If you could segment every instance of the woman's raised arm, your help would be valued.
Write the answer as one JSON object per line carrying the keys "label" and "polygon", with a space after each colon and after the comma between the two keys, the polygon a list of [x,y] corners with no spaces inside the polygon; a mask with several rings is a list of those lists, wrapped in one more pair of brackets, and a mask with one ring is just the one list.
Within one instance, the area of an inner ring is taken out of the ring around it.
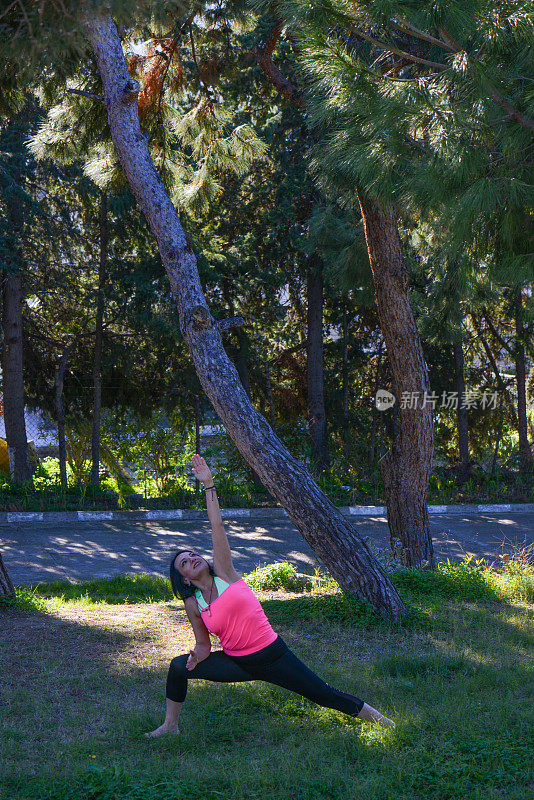
{"label": "woman's raised arm", "polygon": [[196,454],[192,456],[192,461],[195,477],[204,484],[206,496],[207,511],[212,530],[213,554],[214,569],[217,575],[231,583],[239,580],[240,576],[235,570],[226,533],[221,516],[220,509],[212,476],[206,461],[200,455]]}

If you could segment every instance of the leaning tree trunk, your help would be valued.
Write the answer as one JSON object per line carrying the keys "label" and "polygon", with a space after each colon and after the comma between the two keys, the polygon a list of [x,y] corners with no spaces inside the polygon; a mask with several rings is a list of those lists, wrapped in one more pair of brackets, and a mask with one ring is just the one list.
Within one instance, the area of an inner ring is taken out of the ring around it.
{"label": "leaning tree trunk", "polygon": [[390,450],[379,463],[386,494],[387,514],[393,551],[400,541],[401,562],[408,567],[435,567],[432,542],[429,527],[427,497],[433,454],[433,416],[431,403],[424,402],[425,394],[430,392],[428,372],[409,297],[409,277],[403,258],[395,211],[391,205],[383,206],[372,200],[362,192],[358,191],[382,331],[385,340],[392,379],[398,398],[415,397],[414,403],[401,404],[398,410],[399,433],[394,439]]}
{"label": "leaning tree trunk", "polygon": [[209,312],[199,279],[196,258],[175,210],[156,171],[148,150],[147,141],[140,128],[137,105],[139,85],[130,78],[116,27],[109,14],[85,18],[86,30],[92,45],[102,80],[112,140],[129,184],[155,236],[177,307],[181,330],[193,360],[201,384],[230,435],[247,462],[260,476],[264,484],[286,509],[288,514],[320,559],[344,589],[370,602],[383,616],[396,619],[405,612],[405,606],[386,573],[350,524],[317,486],[306,469],[294,459],[250,401],[240,382],[236,369],[224,351],[220,332],[226,323],[217,323]]}
{"label": "leaning tree trunk", "polygon": [[16,483],[22,483],[31,480],[32,476],[27,440],[24,410],[23,357],[22,312],[22,276],[20,271],[14,272],[4,271],[2,283],[2,322],[3,336],[2,359],[2,380],[5,430],[11,479]]}
{"label": "leaning tree trunk", "polygon": [[12,582],[0,552],[0,596],[12,596],[16,593]]}
{"label": "leaning tree trunk", "polygon": [[516,334],[514,353],[517,394],[517,408],[519,443],[520,466],[522,472],[526,473],[532,470],[533,458],[528,439],[526,396],[526,364],[524,340],[523,309],[522,290],[518,286],[513,293],[513,301],[515,328]]}
{"label": "leaning tree trunk", "polygon": [[108,240],[107,221],[107,195],[101,191],[100,196],[99,234],[99,257],[97,303],[95,330],[95,342],[93,366],[93,398],[92,447],[91,485],[99,486],[100,458],[101,395],[101,369],[103,334],[104,295],[107,266],[107,244]]}
{"label": "leaning tree trunk", "polygon": [[460,483],[464,482],[468,479],[470,472],[469,447],[469,435],[467,405],[464,404],[465,392],[464,363],[463,347],[461,338],[457,341],[453,341],[453,353],[455,372],[455,379],[457,395],[457,424],[459,447],[459,479]]}
{"label": "leaning tree trunk", "polygon": [[323,353],[323,285],[322,262],[318,257],[312,256],[308,265],[307,274],[307,391],[309,428],[311,443],[311,468],[314,473],[321,473],[328,469],[329,463],[326,417],[324,396]]}

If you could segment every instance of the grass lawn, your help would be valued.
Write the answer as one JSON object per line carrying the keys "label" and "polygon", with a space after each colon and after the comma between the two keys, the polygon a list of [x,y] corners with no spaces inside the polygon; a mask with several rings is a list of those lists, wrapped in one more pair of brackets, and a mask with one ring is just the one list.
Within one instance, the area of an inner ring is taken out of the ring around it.
{"label": "grass lawn", "polygon": [[181,736],[147,740],[141,735],[163,721],[165,679],[169,660],[195,643],[181,602],[170,600],[169,583],[152,578],[109,579],[79,586],[43,586],[31,593],[21,591],[16,606],[0,609],[2,640],[0,655],[0,800],[212,800],[223,798],[254,800],[459,800],[527,800],[534,797],[534,720],[532,627],[534,604],[534,574],[496,574],[464,564],[429,574],[397,569],[391,576],[412,612],[402,623],[387,623],[340,593],[333,583],[303,594],[274,591],[257,591],[272,625],[304,662],[335,687],[354,693],[396,721],[396,729],[373,726],[317,706],[282,689],[260,682],[226,685],[191,680],[181,719]]}

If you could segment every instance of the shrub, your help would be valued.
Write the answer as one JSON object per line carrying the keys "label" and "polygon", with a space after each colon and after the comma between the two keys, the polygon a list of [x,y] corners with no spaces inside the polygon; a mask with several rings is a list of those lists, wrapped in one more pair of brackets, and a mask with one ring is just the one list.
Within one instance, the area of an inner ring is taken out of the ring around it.
{"label": "shrub", "polygon": [[288,562],[281,562],[263,567],[259,567],[251,573],[244,577],[246,581],[252,589],[259,590],[283,590],[289,592],[298,592],[303,591],[304,587],[302,579],[298,576],[294,566]]}
{"label": "shrub", "polygon": [[472,555],[459,562],[452,562],[448,559],[444,562],[440,562],[436,570],[420,571],[416,569],[401,567],[394,569],[391,574],[391,578],[396,587],[436,596],[455,597],[465,599],[494,598],[495,594],[492,587],[485,578],[487,570],[482,560],[472,563]]}

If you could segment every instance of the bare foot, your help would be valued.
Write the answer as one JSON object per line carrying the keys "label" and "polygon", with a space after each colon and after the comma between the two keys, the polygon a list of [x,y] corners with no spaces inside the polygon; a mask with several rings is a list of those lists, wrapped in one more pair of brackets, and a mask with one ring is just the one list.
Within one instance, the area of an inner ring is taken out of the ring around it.
{"label": "bare foot", "polygon": [[395,723],[372,707],[365,703],[357,718],[359,718],[370,722],[373,724],[381,724],[388,727],[395,727]]}
{"label": "bare foot", "polygon": [[144,734],[144,738],[156,738],[162,735],[171,733],[178,735],[180,732],[177,724],[171,725],[164,723],[153,731]]}

